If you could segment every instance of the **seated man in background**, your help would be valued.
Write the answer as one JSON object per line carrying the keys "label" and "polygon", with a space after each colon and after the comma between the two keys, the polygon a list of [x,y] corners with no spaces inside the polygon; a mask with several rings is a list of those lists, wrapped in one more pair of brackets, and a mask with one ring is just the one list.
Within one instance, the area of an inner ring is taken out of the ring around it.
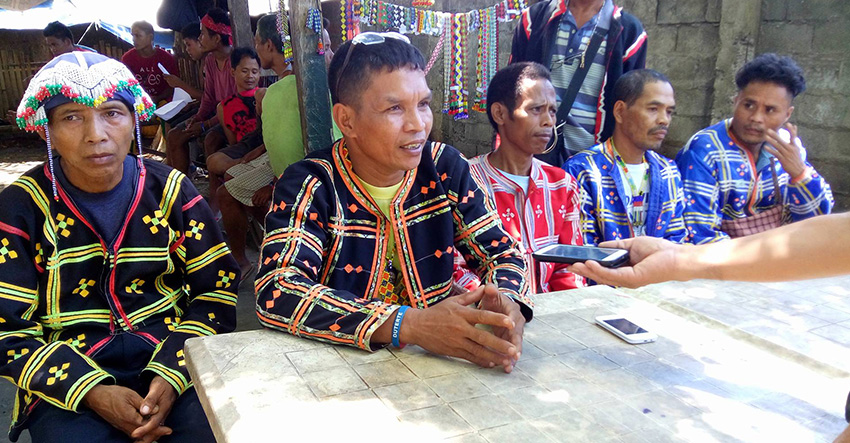
{"label": "seated man in background", "polygon": [[167,158],[170,165],[184,174],[188,172],[190,160],[189,141],[194,138],[203,135],[205,139],[204,143],[213,146],[225,146],[225,137],[215,112],[217,104],[236,93],[235,83],[231,70],[230,58],[232,29],[227,13],[217,8],[211,8],[201,21],[200,45],[206,54],[204,62],[204,94],[197,113],[182,124],[176,126],[168,132],[168,147]]}
{"label": "seated man in background", "polygon": [[[200,35],[200,24],[196,22],[186,25],[181,31],[182,39],[187,53],[192,61],[199,61],[204,57],[204,53],[200,45],[199,39]],[[180,88],[184,90],[195,100],[200,100],[203,96],[203,91],[194,87],[180,77],[171,73],[163,77],[171,88]],[[203,71],[203,64],[200,69]]]}
{"label": "seated man in background", "polygon": [[806,151],[797,135],[796,127],[788,122],[794,110],[793,99],[806,89],[802,69],[790,58],[768,53],[760,55],[742,67],[736,75],[737,94],[734,100],[733,118],[715,124],[695,134],[676,158],[682,176],[687,207],[684,213],[690,242],[699,244],[752,234],[788,223],[831,212],[834,202],[830,187],[806,160]]}
{"label": "seated man in background", "polygon": [[131,71],[144,89],[151,97],[156,104],[160,105],[171,100],[173,93],[173,88],[168,85],[164,78],[164,74],[158,65],[161,64],[168,72],[179,76],[179,68],[176,60],[173,55],[162,49],[153,47],[154,31],[153,26],[145,21],[137,21],[131,27],[134,47],[124,54],[121,60]]}
{"label": "seated man in background", "polygon": [[628,72],[619,79],[614,87],[614,133],[610,139],[570,158],[563,167],[578,181],[581,192],[581,208],[582,227],[586,244],[594,245],[607,240],[615,240],[645,235],[680,242],[685,238],[685,227],[682,215],[684,207],[681,178],[674,162],[655,152],[660,148],[665,137],[675,109],[674,91],[668,79],[662,74],[653,70],[643,69]]}
{"label": "seated man in background", "polygon": [[[535,263],[532,253],[551,244],[582,245],[579,217],[579,195],[575,180],[561,168],[550,166],[533,157],[546,151],[555,127],[557,104],[555,90],[551,83],[548,70],[542,65],[530,61],[511,64],[497,72],[490,82],[487,97],[487,114],[491,124],[500,136],[501,143],[496,151],[472,159],[469,164],[473,174],[478,174],[489,196],[493,198],[504,229],[517,241],[528,265],[530,285],[537,293],[573,289],[580,285],[575,275],[565,270],[568,265],[543,262]],[[478,287],[478,278],[463,266],[457,274],[459,284],[470,290]]]}
{"label": "seated man in background", "polygon": [[[10,434],[13,440],[27,427],[34,441],[90,442],[121,441],[215,441],[188,374],[183,351],[186,338],[232,331],[235,325],[236,284],[240,274],[203,199],[185,176],[159,163],[128,154],[134,137],[134,123],[151,117],[153,103],[124,64],[99,54],[75,52],[57,57],[38,72],[29,85],[18,110],[18,125],[46,138],[49,161],[27,172],[0,194],[0,356],[0,375],[19,386]],[[104,95],[94,96],[91,91],[108,91]]]}
{"label": "seated man in background", "polygon": [[96,52],[92,48],[74,43],[74,36],[70,29],[58,20],[50,23],[44,28],[42,33],[46,44],[53,58],[62,54],[75,51],[90,52]]}
{"label": "seated man in background", "polygon": [[[513,239],[501,227],[498,216],[485,205],[486,195],[471,176],[468,164],[455,148],[427,140],[432,125],[431,94],[425,79],[423,55],[398,33],[362,33],[339,48],[331,64],[328,79],[333,101],[333,117],[344,138],[288,168],[275,187],[273,205],[266,219],[266,235],[261,253],[259,276],[256,282],[258,316],[264,326],[315,339],[372,350],[391,344],[412,343],[435,353],[463,358],[485,367],[500,366],[510,372],[521,351],[523,326],[532,316],[524,263]],[[475,291],[452,297],[453,258],[456,247],[486,285]],[[492,331],[474,327],[478,324],[491,325]]]}

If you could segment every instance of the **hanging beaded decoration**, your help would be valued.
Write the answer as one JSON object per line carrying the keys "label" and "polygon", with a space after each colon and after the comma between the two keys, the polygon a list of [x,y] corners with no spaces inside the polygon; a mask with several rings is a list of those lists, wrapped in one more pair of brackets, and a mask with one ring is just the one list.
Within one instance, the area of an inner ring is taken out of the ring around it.
{"label": "hanging beaded decoration", "polygon": [[453,55],[451,62],[451,77],[449,109],[449,113],[456,120],[468,118],[468,107],[467,98],[468,92],[465,87],[465,64],[467,52],[466,38],[468,37],[468,14],[463,13],[452,15],[452,23],[451,30]]}
{"label": "hanging beaded decoration", "polygon": [[445,14],[443,17],[443,36],[444,42],[448,42],[448,46],[444,52],[443,65],[443,89],[444,93],[443,108],[443,113],[449,113],[451,94],[451,87],[453,51],[454,50],[453,41],[452,26],[453,18],[451,14]]}
{"label": "hanging beaded decoration", "polygon": [[479,112],[486,112],[486,97],[490,80],[498,69],[498,56],[497,47],[498,35],[496,15],[496,7],[492,7],[485,9],[478,11],[480,27],[478,35],[478,45],[476,69],[476,94],[472,109]]}
{"label": "hanging beaded decoration", "polygon": [[430,57],[425,70],[426,76],[430,70],[431,70],[444,46],[445,38],[445,33],[441,34],[437,44]]}
{"label": "hanging beaded decoration", "polygon": [[318,9],[312,8],[308,8],[308,14],[306,23],[306,27],[314,32],[319,35],[318,42],[317,53],[320,55],[324,55],[325,51],[322,33],[322,17],[321,13]]}
{"label": "hanging beaded decoration", "polygon": [[276,19],[277,19],[277,26],[283,46],[282,50],[287,64],[293,60],[293,53],[290,36],[288,15],[286,12],[284,0],[280,0],[279,8]]}
{"label": "hanging beaded decoration", "polygon": [[433,6],[434,2],[434,0],[413,0],[412,5],[414,7],[429,7]]}
{"label": "hanging beaded decoration", "polygon": [[352,19],[349,13],[352,0],[342,0],[340,7],[340,11],[341,19],[340,23],[341,31],[341,40],[344,42],[348,40],[348,31],[351,26]]}

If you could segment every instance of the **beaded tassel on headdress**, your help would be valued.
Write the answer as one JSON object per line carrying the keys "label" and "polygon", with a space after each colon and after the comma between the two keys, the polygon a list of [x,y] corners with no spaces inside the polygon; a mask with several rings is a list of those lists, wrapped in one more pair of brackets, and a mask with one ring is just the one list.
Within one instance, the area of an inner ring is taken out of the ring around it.
{"label": "beaded tassel on headdress", "polygon": [[139,160],[143,159],[142,158],[142,147],[141,138],[140,121],[138,115],[138,113],[134,112],[136,137],[137,149],[136,155]]}
{"label": "beaded tassel on headdress", "polygon": [[48,157],[48,165],[51,177],[51,182],[54,199],[55,201],[59,200],[56,182],[52,150],[52,145],[48,127],[46,124],[44,127],[45,137],[47,145]]}

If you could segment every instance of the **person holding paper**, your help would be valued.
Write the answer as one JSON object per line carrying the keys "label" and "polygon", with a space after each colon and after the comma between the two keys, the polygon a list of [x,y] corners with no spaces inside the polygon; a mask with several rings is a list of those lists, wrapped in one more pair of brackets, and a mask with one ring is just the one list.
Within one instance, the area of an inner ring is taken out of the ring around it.
{"label": "person holding paper", "polygon": [[144,89],[151,97],[156,104],[160,105],[171,100],[173,89],[165,80],[164,76],[171,73],[179,76],[179,67],[174,56],[161,48],[153,47],[154,30],[152,25],[145,21],[134,22],[131,28],[134,48],[125,53],[121,60],[131,71]]}

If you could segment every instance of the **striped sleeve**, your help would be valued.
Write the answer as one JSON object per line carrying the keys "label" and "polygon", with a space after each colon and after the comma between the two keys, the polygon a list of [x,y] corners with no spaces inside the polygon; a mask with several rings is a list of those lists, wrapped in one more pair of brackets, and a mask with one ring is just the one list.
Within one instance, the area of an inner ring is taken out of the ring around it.
{"label": "striped sleeve", "polygon": [[580,223],[580,228],[583,235],[583,244],[594,246],[600,242],[601,235],[597,230],[597,214],[594,196],[593,183],[602,180],[596,178],[598,172],[591,163],[587,154],[580,153],[569,160],[564,166],[567,171],[575,180],[578,191]]}
{"label": "striped sleeve", "polygon": [[192,337],[207,336],[231,331],[235,328],[237,291],[240,278],[240,271],[227,246],[210,210],[205,201],[185,176],[174,171],[168,178],[169,182],[162,199],[171,215],[170,224],[174,226],[182,226],[181,235],[176,244],[176,253],[184,259],[177,265],[183,267],[182,273],[189,288],[188,307],[173,331],[159,344],[145,370],[161,376],[181,394],[193,384],[186,366],[183,349],[185,340]]}
{"label": "striped sleeve", "polygon": [[112,377],[90,359],[65,342],[45,343],[43,326],[34,318],[40,302],[38,291],[38,269],[45,265],[40,245],[34,245],[31,239],[36,225],[34,215],[48,207],[48,200],[40,188],[30,179],[25,176],[0,194],[0,376],[9,380],[23,390],[29,391],[48,403],[63,409],[76,410],[85,394],[98,383]]}
{"label": "striped sleeve", "polygon": [[261,250],[259,272],[255,287],[257,295],[256,308],[260,323],[266,327],[317,340],[356,347],[367,350],[375,350],[382,346],[371,342],[372,334],[394,313],[398,306],[375,300],[366,300],[349,291],[334,289],[320,283],[319,271],[329,259],[327,255],[339,253],[338,249],[329,243],[331,236],[327,231],[334,223],[334,214],[341,212],[328,175],[315,166],[319,161],[297,162],[288,168],[275,186],[273,205],[266,217],[266,233]]}
{"label": "striped sleeve", "polygon": [[[710,243],[730,238],[722,231],[721,224],[723,217],[719,183],[709,164],[709,151],[718,149],[710,138],[698,135],[693,137],[687,146],[675,158],[681,174],[685,205],[683,216],[688,234],[685,240],[697,244]],[[712,148],[704,149],[702,145],[708,145]]]}
{"label": "striped sleeve", "polygon": [[473,178],[468,163],[454,150],[446,150],[438,159],[438,170],[449,170],[451,178],[448,196],[453,206],[453,215],[455,226],[455,244],[470,269],[475,270],[483,284],[491,283],[499,287],[500,291],[519,303],[523,314],[527,320],[531,320],[533,304],[529,296],[529,283],[526,278],[527,273],[526,266],[515,240],[503,229],[494,203],[488,202],[486,192],[478,186],[477,180]]}
{"label": "striped sleeve", "polygon": [[793,221],[798,221],[818,215],[829,214],[834,206],[834,200],[830,186],[822,176],[816,172],[812,166],[807,162],[807,170],[803,178],[796,181],[789,182],[788,187],[787,202],[789,206],[791,219]]}

